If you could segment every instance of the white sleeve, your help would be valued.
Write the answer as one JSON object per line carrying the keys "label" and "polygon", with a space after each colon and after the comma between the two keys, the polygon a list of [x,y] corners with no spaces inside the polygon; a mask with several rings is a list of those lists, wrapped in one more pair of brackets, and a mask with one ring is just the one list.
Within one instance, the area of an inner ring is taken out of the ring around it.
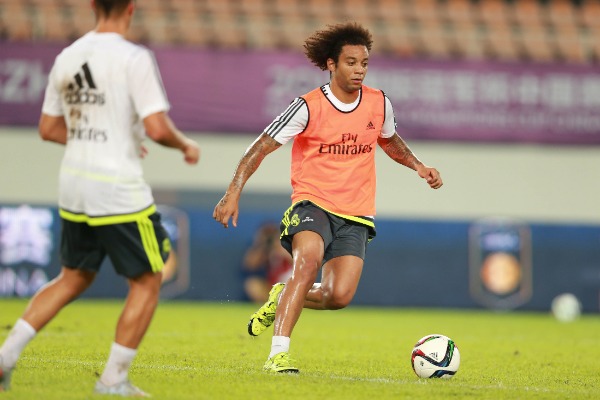
{"label": "white sleeve", "polygon": [[275,118],[275,120],[265,129],[264,133],[269,135],[278,142],[282,144],[286,143],[305,130],[308,123],[309,114],[308,113],[308,107],[304,99],[298,97],[289,105],[285,111]]}
{"label": "white sleeve", "polygon": [[64,115],[60,91],[58,90],[55,82],[56,68],[56,61],[51,70],[48,78],[48,82],[46,87],[44,99],[42,107],[42,113],[52,116],[60,116]]}
{"label": "white sleeve", "polygon": [[384,95],[385,101],[385,118],[381,132],[380,137],[384,138],[388,138],[393,136],[396,132],[396,128],[397,126],[392,105],[388,97]]}
{"label": "white sleeve", "polygon": [[143,48],[134,55],[128,65],[128,84],[134,107],[140,118],[141,119],[158,112],[167,112],[170,108],[162,82],[159,70],[152,53],[148,50]]}

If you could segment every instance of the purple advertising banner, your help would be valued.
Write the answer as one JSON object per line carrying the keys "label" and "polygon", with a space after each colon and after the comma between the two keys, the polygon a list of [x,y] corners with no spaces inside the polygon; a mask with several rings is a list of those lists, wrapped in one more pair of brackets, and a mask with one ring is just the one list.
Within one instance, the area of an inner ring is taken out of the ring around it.
{"label": "purple advertising banner", "polygon": [[[592,66],[568,65],[438,61],[414,61],[376,56],[371,60],[366,84],[384,90],[394,106],[399,133],[404,137],[415,139],[580,144],[600,144],[600,71]],[[225,132],[258,134],[296,97],[328,81],[328,74],[313,66],[301,53],[217,51],[180,48],[167,49],[154,48],[155,54],[172,107],[170,115],[181,129],[194,132]],[[37,125],[47,76],[54,59],[62,47],[53,45],[0,43],[0,125]]]}

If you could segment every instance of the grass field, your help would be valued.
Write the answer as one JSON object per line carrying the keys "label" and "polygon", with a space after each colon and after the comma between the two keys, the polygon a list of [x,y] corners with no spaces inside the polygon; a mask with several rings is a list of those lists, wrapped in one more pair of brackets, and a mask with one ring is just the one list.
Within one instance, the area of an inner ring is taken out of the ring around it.
{"label": "grass field", "polygon": [[[246,322],[255,306],[243,303],[200,303],[162,302],[130,373],[133,382],[159,399],[438,399],[600,399],[600,320],[597,315],[585,316],[574,323],[560,323],[547,313],[496,313],[485,311],[429,310],[351,307],[345,310],[322,312],[305,310],[294,334],[291,351],[301,370],[299,375],[268,375],[260,370],[269,352],[271,330],[256,339],[246,333]],[[94,383],[106,360],[121,302],[79,300],[65,309],[26,349],[13,376],[12,391],[0,394],[0,399],[39,400],[104,398],[91,394]],[[461,352],[461,366],[456,376],[449,380],[418,380],[410,367],[410,355],[413,344],[428,333],[442,333],[454,339]],[[24,310],[26,301],[2,299],[0,303],[0,341],[5,338],[11,326]]]}

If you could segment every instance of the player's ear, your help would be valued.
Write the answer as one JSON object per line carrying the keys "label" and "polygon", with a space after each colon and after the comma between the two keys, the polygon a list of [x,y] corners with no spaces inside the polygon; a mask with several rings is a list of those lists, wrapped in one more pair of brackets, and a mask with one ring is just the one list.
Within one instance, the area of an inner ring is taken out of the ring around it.
{"label": "player's ear", "polygon": [[327,61],[327,70],[330,72],[334,72],[336,68],[336,63],[332,58],[328,58]]}
{"label": "player's ear", "polygon": [[[133,0],[131,0],[127,8],[127,12],[129,16],[133,15],[133,14],[135,7],[135,1]],[[93,1],[95,0],[91,0]]]}

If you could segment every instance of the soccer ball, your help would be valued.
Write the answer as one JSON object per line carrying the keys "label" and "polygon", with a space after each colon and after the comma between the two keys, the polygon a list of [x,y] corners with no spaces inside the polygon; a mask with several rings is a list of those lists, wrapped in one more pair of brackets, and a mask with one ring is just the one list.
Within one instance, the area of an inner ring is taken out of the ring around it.
{"label": "soccer ball", "polygon": [[419,378],[441,378],[450,379],[457,371],[460,364],[460,354],[458,348],[452,339],[443,335],[437,334],[432,334],[421,338],[415,345],[412,352],[411,362],[414,371]]}
{"label": "soccer ball", "polygon": [[579,301],[576,296],[570,293],[564,293],[557,296],[553,299],[551,306],[551,311],[555,318],[561,322],[569,322],[573,321],[579,317],[581,313],[581,305]]}

